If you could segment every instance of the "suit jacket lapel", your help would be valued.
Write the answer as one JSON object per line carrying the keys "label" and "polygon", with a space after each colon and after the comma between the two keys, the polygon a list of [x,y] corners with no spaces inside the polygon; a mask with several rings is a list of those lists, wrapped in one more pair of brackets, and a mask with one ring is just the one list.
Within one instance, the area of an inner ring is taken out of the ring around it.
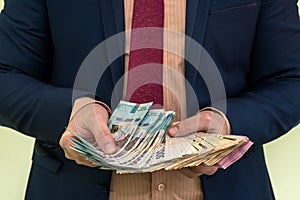
{"label": "suit jacket lapel", "polygon": [[[102,18],[103,29],[104,35],[106,39],[124,31],[125,30],[124,17],[124,7],[123,0],[99,0],[99,7]],[[109,65],[111,66],[110,70],[112,79],[115,86],[124,73],[124,56],[125,48],[124,37],[118,37],[124,34],[120,34],[115,38],[119,40],[113,41],[113,45],[107,46],[107,57],[110,62],[113,60],[110,56],[110,53],[115,54],[117,50],[120,57]],[[122,95],[122,91],[118,89],[112,95],[112,101],[117,102],[121,99]]]}
{"label": "suit jacket lapel", "polygon": [[118,33],[123,32],[125,29],[124,16],[124,5],[123,0],[99,0],[100,10],[102,17],[103,28],[104,34],[107,38],[113,36]]}
{"label": "suit jacket lapel", "polygon": [[[192,39],[198,43],[203,46],[204,39],[206,26],[208,18],[210,4],[210,0],[187,0],[187,6],[186,27],[186,35],[192,38]],[[185,58],[194,60],[198,58],[198,60],[201,56],[190,58],[196,53],[190,48],[191,46],[191,41],[187,40],[185,47]],[[189,73],[188,69],[185,74],[190,77],[188,79],[192,85],[197,77],[197,73]],[[200,60],[199,59],[196,64],[200,64]],[[194,66],[196,69],[200,66],[198,65]],[[199,56],[201,53],[202,52],[199,52]]]}
{"label": "suit jacket lapel", "polygon": [[187,35],[191,38],[194,30],[195,24],[198,8],[198,4],[199,0],[187,0],[186,3],[186,35]]}
{"label": "suit jacket lapel", "polygon": [[124,0],[108,0],[111,2],[113,14],[115,23],[116,30],[119,34],[119,32],[123,32],[125,30],[125,26],[124,21],[125,23],[124,14]]}

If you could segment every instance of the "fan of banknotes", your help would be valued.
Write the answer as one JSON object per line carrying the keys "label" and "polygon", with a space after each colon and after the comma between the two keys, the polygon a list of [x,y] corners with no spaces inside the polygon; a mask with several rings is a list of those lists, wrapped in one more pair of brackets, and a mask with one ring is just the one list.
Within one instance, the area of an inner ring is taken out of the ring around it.
{"label": "fan of banknotes", "polygon": [[71,141],[74,146],[70,147],[77,151],[102,169],[115,170],[119,173],[136,173],[151,172],[162,169],[168,170],[172,170],[195,166],[202,164],[209,166],[218,166],[225,169],[243,156],[253,143],[246,136],[214,134],[208,133],[195,133],[182,137],[172,138],[167,134],[167,130],[175,115],[174,111],[166,111],[162,109],[150,109],[152,103],[137,104],[129,102],[121,101],[110,118],[108,124],[115,142],[117,149],[115,153],[111,154],[106,154],[97,146],[91,144],[77,133],[71,131],[75,137]]}

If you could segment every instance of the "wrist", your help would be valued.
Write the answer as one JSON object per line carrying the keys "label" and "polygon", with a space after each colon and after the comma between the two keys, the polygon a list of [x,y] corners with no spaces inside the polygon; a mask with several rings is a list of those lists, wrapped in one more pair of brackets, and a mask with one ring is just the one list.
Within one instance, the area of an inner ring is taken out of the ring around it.
{"label": "wrist", "polygon": [[110,107],[103,102],[93,99],[89,97],[83,97],[76,99],[74,103],[72,111],[70,117],[70,122],[78,112],[84,108],[92,104],[97,104],[101,106],[107,111],[108,117],[110,117],[112,113]]}
{"label": "wrist", "polygon": [[225,127],[225,131],[227,134],[231,134],[231,128],[230,123],[228,119],[225,114],[221,111],[213,107],[206,107],[202,109],[198,112],[209,111],[217,114],[223,118]]}

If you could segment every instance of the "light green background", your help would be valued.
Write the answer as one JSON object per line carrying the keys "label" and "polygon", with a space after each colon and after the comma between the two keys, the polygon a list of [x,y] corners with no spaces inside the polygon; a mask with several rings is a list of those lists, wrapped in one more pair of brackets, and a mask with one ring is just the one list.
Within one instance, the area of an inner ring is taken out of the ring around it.
{"label": "light green background", "polygon": [[[33,139],[16,132],[8,128],[0,127],[0,200],[21,200],[24,198],[26,183],[29,173],[29,168],[31,164],[31,157],[33,146]],[[265,145],[265,149],[268,167],[275,194],[277,200],[293,200],[300,199],[300,140],[299,134],[300,130],[300,126],[298,126],[284,136],[270,143]],[[0,0],[0,9],[3,5],[3,0]]]}

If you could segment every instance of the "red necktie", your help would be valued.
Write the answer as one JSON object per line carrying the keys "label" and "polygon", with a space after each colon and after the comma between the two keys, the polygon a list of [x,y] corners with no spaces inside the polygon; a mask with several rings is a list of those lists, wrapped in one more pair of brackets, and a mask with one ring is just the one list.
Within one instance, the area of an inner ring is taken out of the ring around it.
{"label": "red necktie", "polygon": [[[154,107],[162,107],[163,103],[163,95],[162,78],[163,74],[162,70],[163,58],[163,29],[162,31],[164,20],[164,0],[135,0],[134,3],[132,24],[131,47],[130,56],[129,61],[126,100],[137,103],[143,103],[153,101],[153,105],[157,105]],[[146,43],[152,45],[156,48],[146,48],[138,49],[134,48]],[[152,29],[148,27],[158,27],[162,29]],[[133,30],[138,28],[143,28],[136,32]]]}

